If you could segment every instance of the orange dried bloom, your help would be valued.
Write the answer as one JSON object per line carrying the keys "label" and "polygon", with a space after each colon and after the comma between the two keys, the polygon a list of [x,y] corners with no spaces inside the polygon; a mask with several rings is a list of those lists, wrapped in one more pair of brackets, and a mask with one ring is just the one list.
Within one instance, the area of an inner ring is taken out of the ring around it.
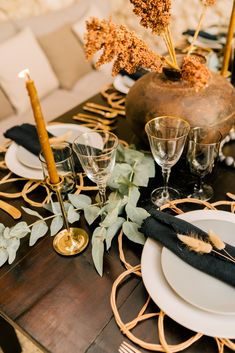
{"label": "orange dried bloom", "polygon": [[89,60],[98,50],[102,49],[102,53],[96,64],[96,68],[110,61],[114,60],[112,74],[117,75],[120,70],[125,70],[129,73],[134,73],[138,68],[143,67],[161,73],[164,59],[150,50],[147,46],[134,32],[130,31],[123,25],[115,25],[112,21],[100,20],[96,18],[93,18],[87,22],[87,33],[85,37],[85,48],[86,56]]}
{"label": "orange dried bloom", "polygon": [[140,23],[143,26],[151,29],[153,33],[159,35],[163,33],[170,22],[171,16],[170,9],[171,11],[171,0],[129,0],[134,6],[133,12],[141,18]]}
{"label": "orange dried bloom", "polygon": [[191,86],[195,87],[196,91],[197,91],[207,86],[210,76],[210,72],[206,66],[202,64],[198,58],[194,56],[188,56],[183,59],[182,70],[181,75],[182,79],[188,82]]}
{"label": "orange dried bloom", "polygon": [[216,0],[201,0],[202,4],[205,6],[213,6],[216,2]]}

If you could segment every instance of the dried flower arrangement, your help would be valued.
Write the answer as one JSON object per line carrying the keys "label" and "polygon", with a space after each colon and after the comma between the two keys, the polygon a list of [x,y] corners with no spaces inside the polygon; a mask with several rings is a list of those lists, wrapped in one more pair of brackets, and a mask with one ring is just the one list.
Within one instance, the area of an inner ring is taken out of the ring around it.
{"label": "dried flower arrangement", "polygon": [[196,40],[208,7],[214,5],[216,0],[200,0],[202,7],[201,15],[199,21],[192,43],[187,49],[187,53],[182,63],[182,67],[178,66],[175,50],[170,29],[171,12],[171,0],[130,0],[134,7],[133,12],[140,17],[140,24],[146,28],[150,28],[153,34],[161,36],[164,41],[170,58],[159,55],[151,50],[133,31],[128,30],[126,26],[114,24],[111,19],[107,20],[100,20],[96,18],[91,18],[87,23],[87,32],[85,36],[85,50],[87,59],[90,60],[97,51],[102,50],[102,53],[96,64],[97,68],[104,64],[114,60],[112,74],[117,75],[122,69],[130,74],[134,73],[138,68],[143,68],[160,73],[164,67],[169,67],[179,71],[182,79],[186,81],[197,90],[201,89],[207,85],[210,76],[210,72],[205,65],[192,55],[194,50],[194,43]]}

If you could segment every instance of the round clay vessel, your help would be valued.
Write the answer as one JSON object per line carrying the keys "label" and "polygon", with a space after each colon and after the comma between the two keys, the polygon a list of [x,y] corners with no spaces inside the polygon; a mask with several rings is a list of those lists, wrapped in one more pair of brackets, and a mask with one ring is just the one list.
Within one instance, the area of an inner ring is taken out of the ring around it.
{"label": "round clay vessel", "polygon": [[212,73],[207,87],[197,92],[194,88],[190,87],[188,83],[180,79],[170,79],[164,73],[160,74],[152,72],[142,77],[132,86],[127,95],[126,100],[126,116],[135,134],[146,143],[147,139],[144,128],[147,121],[157,116],[169,115],[183,118],[189,122],[191,127],[201,126],[200,127],[208,126],[214,129],[219,129],[223,137],[229,132],[235,121],[235,88],[223,77],[216,73]]}

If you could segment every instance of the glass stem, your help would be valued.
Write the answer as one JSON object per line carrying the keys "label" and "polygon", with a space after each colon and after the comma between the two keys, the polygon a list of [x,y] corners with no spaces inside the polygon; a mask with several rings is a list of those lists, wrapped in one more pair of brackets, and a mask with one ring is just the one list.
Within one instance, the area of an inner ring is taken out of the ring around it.
{"label": "glass stem", "polygon": [[106,186],[101,184],[102,185],[98,185],[99,192],[99,196],[100,200],[99,202],[100,208],[102,208],[106,202]]}
{"label": "glass stem", "polygon": [[166,198],[169,196],[168,187],[168,183],[171,170],[170,168],[162,168],[163,184],[164,182],[163,186],[163,190],[162,195],[165,199]]}
{"label": "glass stem", "polygon": [[197,181],[194,188],[196,190],[194,191],[201,192],[202,192],[202,178],[199,176],[198,175]]}

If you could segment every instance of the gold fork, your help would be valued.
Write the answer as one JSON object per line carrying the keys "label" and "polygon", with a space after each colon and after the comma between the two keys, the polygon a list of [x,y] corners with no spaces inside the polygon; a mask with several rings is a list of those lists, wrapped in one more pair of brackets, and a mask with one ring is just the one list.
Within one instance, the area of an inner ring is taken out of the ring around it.
{"label": "gold fork", "polygon": [[118,352],[121,353],[141,353],[141,351],[140,351],[134,347],[132,346],[128,343],[124,341],[123,341],[120,346]]}
{"label": "gold fork", "polygon": [[114,111],[110,112],[106,112],[102,110],[97,109],[86,106],[83,106],[83,109],[86,111],[92,112],[100,115],[106,118],[113,118],[117,117],[118,113]]}

